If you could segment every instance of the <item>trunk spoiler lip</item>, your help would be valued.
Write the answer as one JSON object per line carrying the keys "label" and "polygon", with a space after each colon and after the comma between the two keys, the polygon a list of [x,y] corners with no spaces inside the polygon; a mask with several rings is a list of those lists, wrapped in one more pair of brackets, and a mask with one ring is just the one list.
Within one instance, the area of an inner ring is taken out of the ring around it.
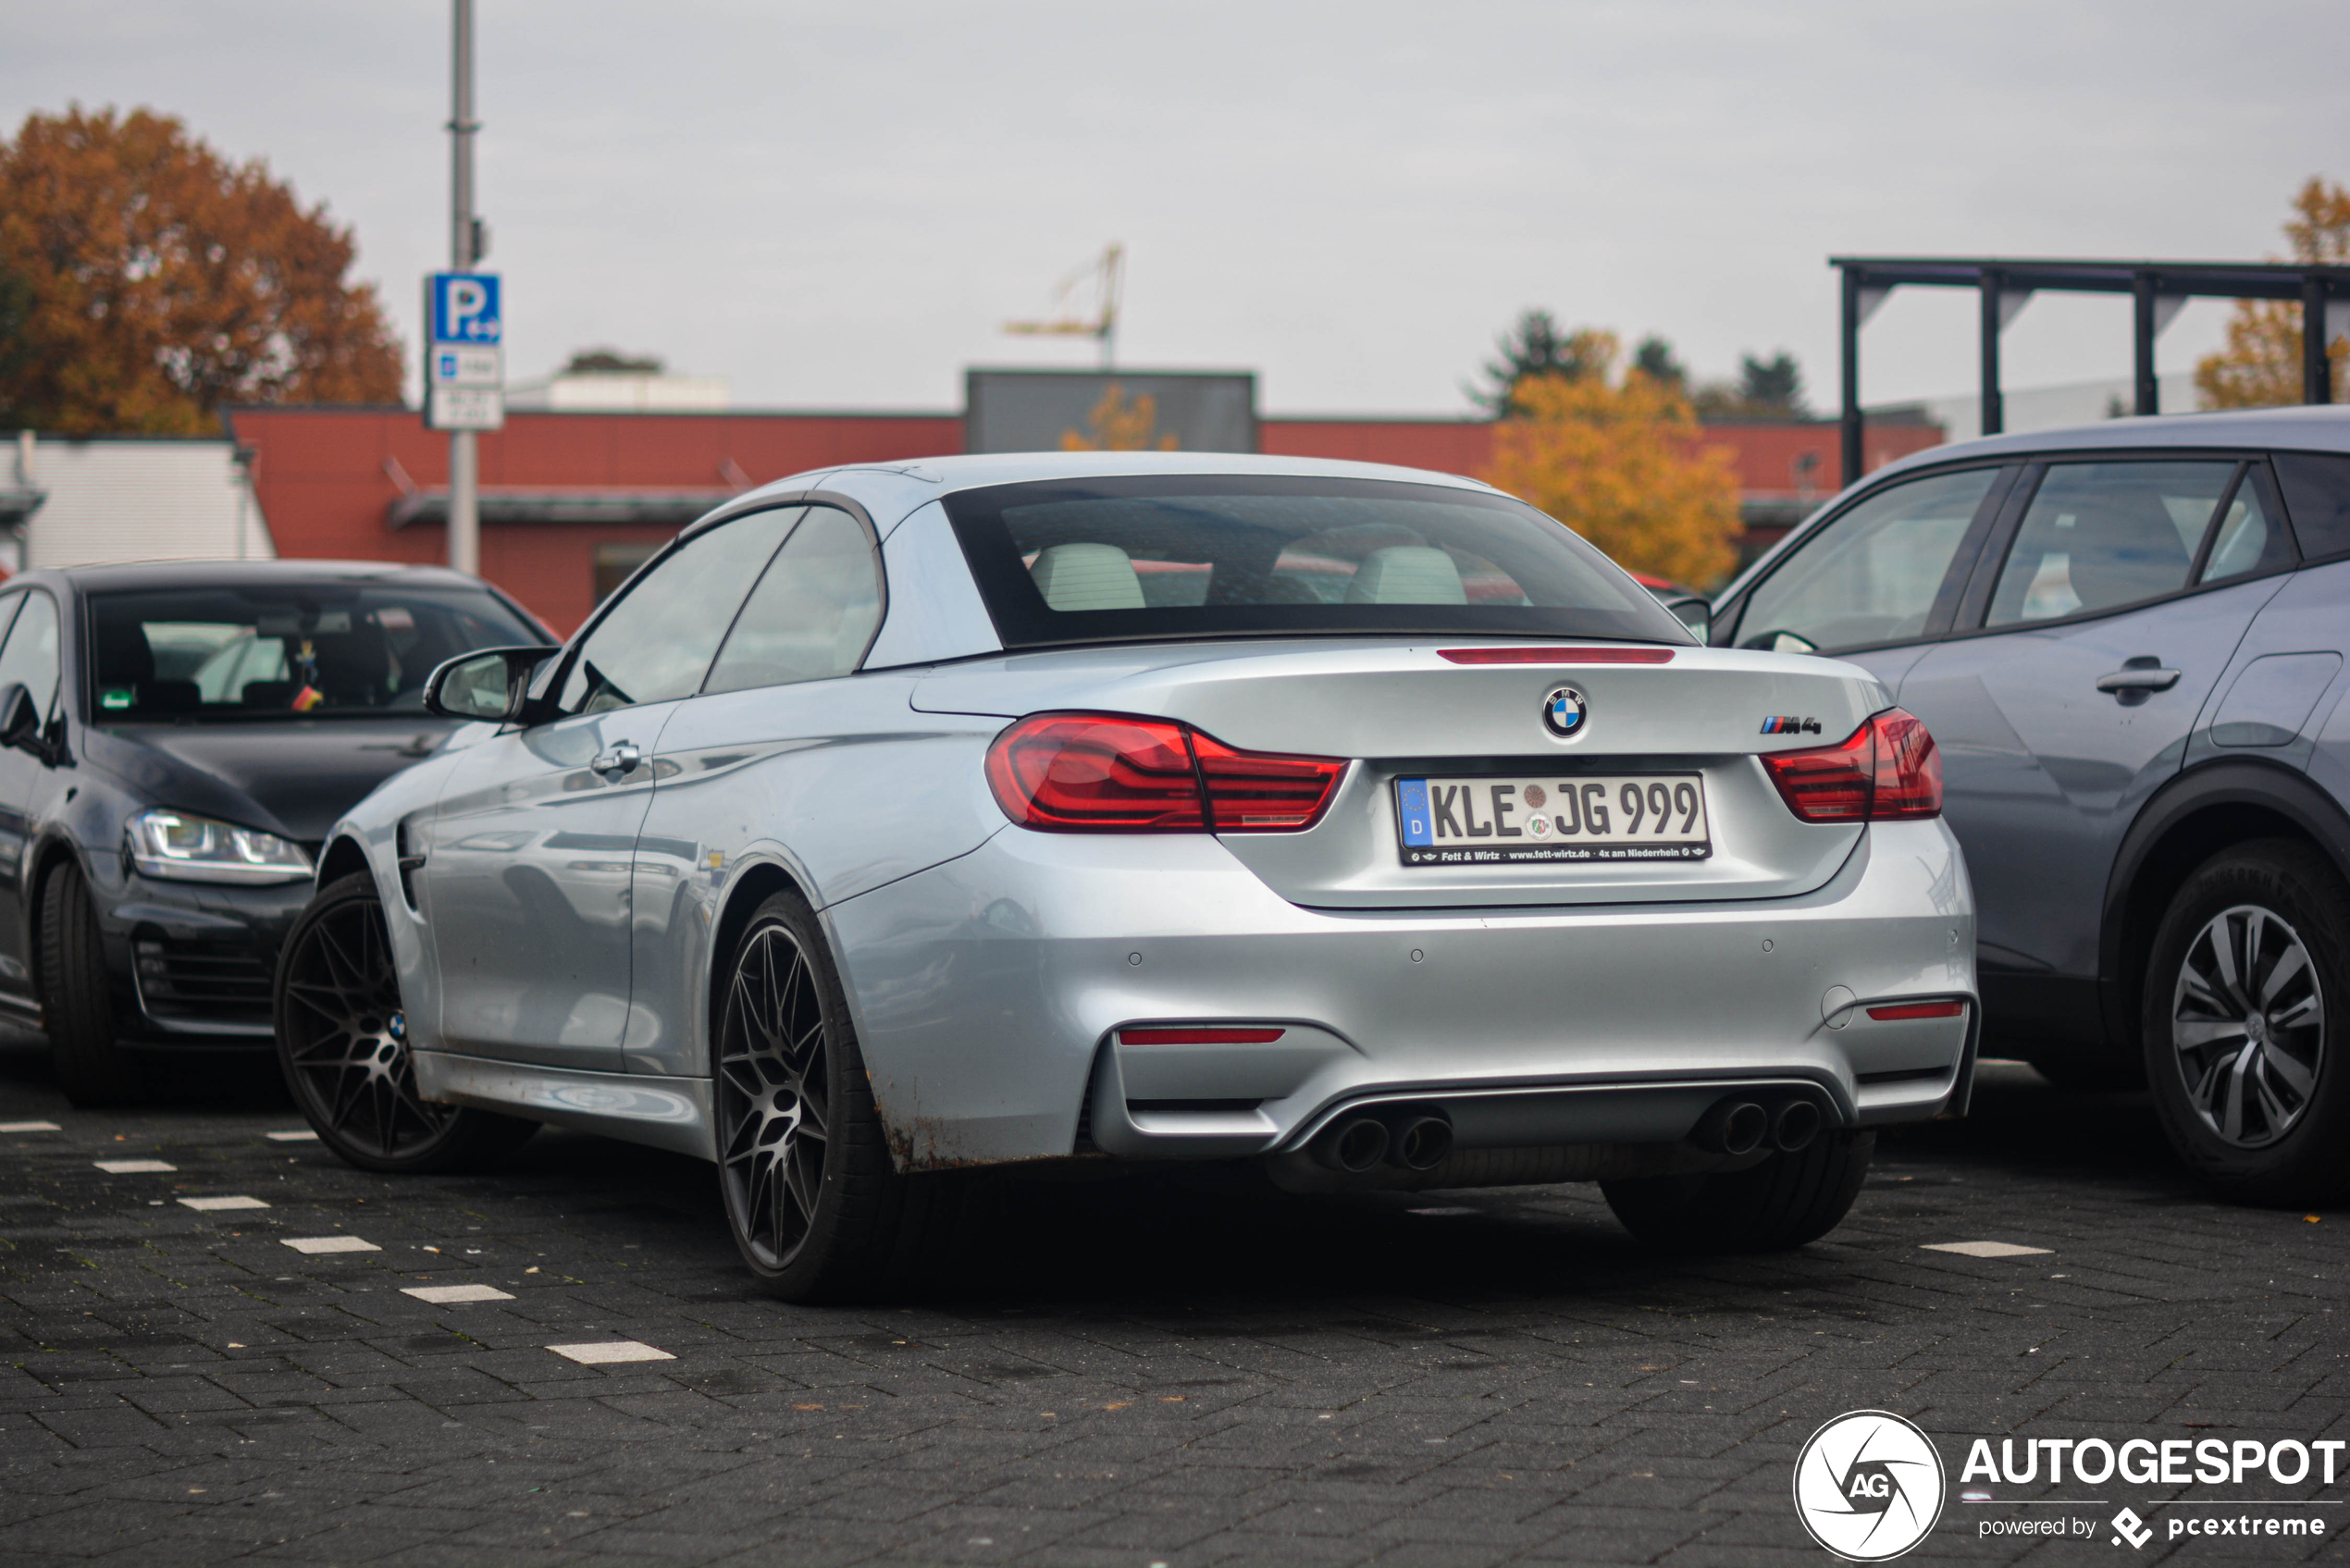
{"label": "trunk spoiler lip", "polygon": [[1676,649],[1667,647],[1486,647],[1439,648],[1438,657],[1453,663],[1466,665],[1661,665],[1674,661]]}

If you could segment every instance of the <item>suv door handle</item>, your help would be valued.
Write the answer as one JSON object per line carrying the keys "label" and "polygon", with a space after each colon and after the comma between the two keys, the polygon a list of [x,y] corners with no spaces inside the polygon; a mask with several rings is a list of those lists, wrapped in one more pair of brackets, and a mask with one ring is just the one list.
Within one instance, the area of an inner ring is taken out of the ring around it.
{"label": "suv door handle", "polygon": [[641,760],[641,755],[637,747],[631,743],[624,741],[615,744],[612,748],[594,757],[590,762],[591,771],[600,773],[617,772],[625,774],[634,770]]}
{"label": "suv door handle", "polygon": [[2096,680],[2096,686],[2099,691],[2118,695],[2166,691],[2176,685],[2182,677],[2180,670],[2158,666],[2151,659],[2142,663],[2134,660],[2122,670],[2103,675]]}

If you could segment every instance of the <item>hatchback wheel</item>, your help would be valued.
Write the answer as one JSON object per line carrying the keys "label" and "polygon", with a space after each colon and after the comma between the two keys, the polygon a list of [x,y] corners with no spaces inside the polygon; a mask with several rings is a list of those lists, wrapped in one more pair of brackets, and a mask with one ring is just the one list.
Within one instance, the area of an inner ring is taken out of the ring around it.
{"label": "hatchback wheel", "polygon": [[1873,1132],[1824,1133],[1800,1151],[1774,1154],[1752,1167],[1724,1173],[1602,1181],[1602,1194],[1619,1219],[1642,1241],[1676,1250],[1750,1253],[1788,1250],[1819,1239],[1840,1223],[1856,1198],[1872,1159],[1874,1139]]}
{"label": "hatchback wheel", "polygon": [[96,907],[80,866],[69,862],[53,871],[43,890],[39,950],[44,1024],[50,1039],[59,1086],[76,1106],[108,1105],[135,1098],[142,1084],[138,1066],[118,1044],[112,987],[104,959]]}
{"label": "hatchback wheel", "polygon": [[714,1072],[724,1201],[732,1233],[748,1267],[769,1292],[795,1301],[829,1300],[866,1293],[919,1269],[934,1253],[969,1184],[946,1175],[906,1176],[895,1172],[837,974],[813,910],[794,894],[778,894],[756,910],[731,955],[718,1017]]}
{"label": "hatchback wheel", "polygon": [[2330,1201],[2350,1188],[2350,1165],[2341,1154],[2350,1129],[2350,1076],[2341,1064],[2340,1009],[2350,1006],[2350,891],[2314,849],[2294,841],[2263,841],[2222,852],[2194,872],[2172,901],[2156,937],[2147,970],[2143,1027],[2147,1072],[2165,1132],[2187,1164],[2231,1196],[2248,1202],[2301,1205]]}
{"label": "hatchback wheel", "polygon": [[417,1093],[405,1019],[381,905],[371,877],[364,872],[340,879],[321,891],[296,920],[280,957],[275,997],[277,1048],[288,1088],[323,1143],[351,1165],[375,1171],[437,1171],[473,1167],[516,1149],[538,1130],[532,1121],[425,1101]]}

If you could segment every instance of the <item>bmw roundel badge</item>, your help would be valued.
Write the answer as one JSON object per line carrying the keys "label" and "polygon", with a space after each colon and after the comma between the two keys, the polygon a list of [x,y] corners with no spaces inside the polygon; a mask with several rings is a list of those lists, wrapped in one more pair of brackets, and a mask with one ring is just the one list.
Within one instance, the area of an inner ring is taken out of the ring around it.
{"label": "bmw roundel badge", "polygon": [[1553,737],[1571,740],[1583,733],[1588,722],[1588,706],[1582,692],[1571,686],[1561,686],[1552,689],[1543,700],[1542,718],[1544,726]]}

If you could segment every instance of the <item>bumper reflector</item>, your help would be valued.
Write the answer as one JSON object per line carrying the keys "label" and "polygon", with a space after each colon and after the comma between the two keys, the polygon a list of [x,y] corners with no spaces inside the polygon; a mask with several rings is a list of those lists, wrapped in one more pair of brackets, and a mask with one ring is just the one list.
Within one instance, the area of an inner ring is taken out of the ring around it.
{"label": "bumper reflector", "polygon": [[1961,1017],[1966,1011],[1966,1003],[1954,1001],[1926,1002],[1870,1006],[1866,1010],[1868,1017],[1875,1021],[1894,1021]]}
{"label": "bumper reflector", "polygon": [[1126,1045],[1179,1044],[1248,1044],[1268,1043],[1280,1040],[1286,1032],[1285,1029],[1258,1027],[1126,1028],[1119,1031],[1119,1043]]}

